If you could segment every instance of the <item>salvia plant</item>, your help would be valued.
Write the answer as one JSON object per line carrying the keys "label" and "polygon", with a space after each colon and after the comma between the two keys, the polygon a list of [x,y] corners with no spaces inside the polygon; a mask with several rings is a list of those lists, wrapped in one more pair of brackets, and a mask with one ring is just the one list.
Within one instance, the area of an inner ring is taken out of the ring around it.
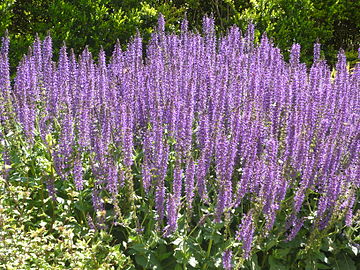
{"label": "salvia plant", "polygon": [[[258,43],[254,43],[254,27],[251,23],[244,34],[236,27],[229,28],[227,34],[217,37],[212,18],[204,17],[202,34],[188,31],[188,23],[185,19],[181,25],[181,33],[175,34],[165,32],[165,21],[160,15],[157,30],[147,45],[143,46],[140,35],[135,35],[125,51],[117,43],[110,59],[100,50],[97,63],[87,48],[80,55],[76,55],[64,45],[61,49],[58,61],[53,61],[51,36],[46,37],[43,41],[37,38],[18,66],[15,78],[10,80],[8,55],[9,39],[3,37],[0,58],[0,110],[3,174],[8,177],[17,172],[12,163],[16,156],[9,140],[15,138],[34,151],[42,151],[43,157],[33,160],[34,164],[46,163],[44,171],[27,173],[41,177],[54,206],[58,205],[63,182],[69,182],[73,191],[80,194],[78,199],[93,204],[90,208],[83,207],[77,219],[96,230],[125,231],[129,234],[142,236],[156,234],[158,241],[171,241],[181,247],[173,252],[183,252],[186,248],[184,237],[199,233],[197,245],[201,256],[188,260],[191,268],[212,269],[211,254],[220,259],[214,265],[219,268],[230,269],[242,267],[257,253],[271,248],[271,241],[290,243],[302,232],[308,240],[301,249],[302,255],[318,248],[324,236],[334,233],[345,235],[351,240],[359,227],[360,143],[360,63],[349,69],[343,50],[339,52],[336,69],[332,70],[321,57],[320,44],[314,45],[314,60],[310,70],[300,60],[300,47],[297,43],[292,46],[289,63],[285,61],[280,51],[264,33]],[[185,268],[187,263],[179,258]]]}

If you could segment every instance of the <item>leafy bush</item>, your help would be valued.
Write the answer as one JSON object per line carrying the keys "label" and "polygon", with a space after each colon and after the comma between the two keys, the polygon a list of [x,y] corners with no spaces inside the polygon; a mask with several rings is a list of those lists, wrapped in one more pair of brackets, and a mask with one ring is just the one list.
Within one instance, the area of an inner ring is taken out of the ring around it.
{"label": "leafy bush", "polygon": [[[74,206],[74,192],[70,192],[65,200],[59,196],[56,207],[49,197],[44,197],[45,186],[39,180],[33,177],[23,178],[14,175],[6,180],[0,177],[0,240],[0,269],[116,269],[126,269],[132,265],[131,260],[122,253],[119,245],[112,245],[110,236],[104,232],[97,232],[78,222],[72,214],[71,210]],[[11,167],[15,167],[19,164],[13,163]]]}
{"label": "leafy bush", "polygon": [[[250,24],[244,36],[237,27],[232,27],[225,36],[216,38],[214,19],[204,17],[202,34],[189,32],[187,20],[182,21],[180,34],[170,34],[165,31],[164,17],[160,16],[157,28],[144,48],[141,36],[136,34],[125,50],[117,43],[110,61],[106,61],[105,52],[101,50],[96,63],[88,47],[78,56],[63,46],[57,62],[53,61],[52,39],[49,35],[43,41],[37,38],[29,52],[20,63],[13,83],[10,79],[8,52],[9,40],[4,37],[0,58],[1,166],[6,181],[2,181],[5,196],[1,202],[3,219],[20,218],[5,229],[5,249],[23,254],[28,251],[22,247],[35,247],[33,253],[18,258],[14,267],[25,262],[34,267],[98,267],[126,269],[217,269],[221,268],[270,269],[327,269],[345,263],[350,270],[360,266],[356,258],[359,251],[359,133],[359,110],[360,64],[349,72],[344,52],[339,52],[335,73],[321,56],[319,44],[315,44],[313,64],[309,71],[300,60],[300,44],[292,45],[289,64],[278,49],[265,35],[256,43],[254,26]],[[9,236],[16,224],[20,224],[19,243],[15,243]],[[56,241],[56,237],[64,237],[64,243]]]}
{"label": "leafy bush", "polygon": [[163,14],[167,21],[167,26],[170,30],[179,31],[179,23],[186,13],[192,28],[201,30],[202,18],[205,14],[213,14],[218,32],[223,33],[234,23],[244,29],[250,20],[255,23],[258,30],[255,35],[260,39],[260,33],[266,32],[282,50],[287,58],[293,42],[300,43],[303,51],[302,58],[310,67],[312,56],[312,44],[317,40],[323,44],[325,57],[331,65],[335,64],[337,51],[340,47],[346,50],[348,59],[351,64],[355,64],[357,57],[357,48],[360,42],[360,1],[334,0],[319,1],[307,0],[274,0],[268,1],[258,0],[235,1],[231,0],[217,1],[182,0],[164,1],[137,1],[131,0],[121,1],[103,0],[99,1],[81,0],[77,1],[59,0],[52,1],[46,0],[35,0],[31,1],[17,0],[4,0],[0,6],[0,33],[4,33],[7,28],[12,39],[11,58],[12,73],[15,73],[17,63],[27,51],[37,32],[43,39],[50,30],[55,47],[54,52],[56,56],[63,41],[77,53],[81,52],[87,44],[94,55],[102,46],[107,54],[111,55],[111,51],[118,38],[124,46],[138,30],[146,42],[156,26],[156,20],[159,13]]}

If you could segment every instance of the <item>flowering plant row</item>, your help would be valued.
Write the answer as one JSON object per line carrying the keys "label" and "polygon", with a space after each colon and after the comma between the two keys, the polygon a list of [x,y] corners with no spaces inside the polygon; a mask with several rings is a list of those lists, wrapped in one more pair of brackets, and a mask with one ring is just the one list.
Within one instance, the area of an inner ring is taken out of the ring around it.
{"label": "flowering plant row", "polygon": [[[44,164],[43,172],[28,172],[28,176],[36,175],[43,179],[53,203],[59,203],[59,188],[66,181],[82,196],[92,203],[92,209],[86,209],[82,218],[95,230],[126,227],[140,235],[155,232],[162,239],[172,239],[210,226],[213,230],[205,252],[202,257],[209,258],[213,251],[222,254],[222,264],[225,269],[243,265],[270,238],[287,242],[293,240],[302,228],[308,228],[309,246],[319,237],[341,223],[353,228],[359,225],[358,197],[360,182],[360,64],[348,71],[344,53],[340,51],[334,73],[320,56],[320,44],[314,45],[314,62],[310,69],[300,62],[300,47],[297,43],[292,46],[289,64],[264,33],[259,44],[254,44],[254,26],[250,24],[244,36],[237,27],[231,27],[225,35],[216,37],[213,19],[204,17],[202,34],[187,31],[187,20],[182,21],[180,34],[169,34],[164,31],[164,20],[160,16],[157,30],[145,49],[139,35],[135,36],[124,51],[118,43],[109,62],[101,50],[96,63],[86,47],[79,57],[62,47],[57,63],[53,61],[51,36],[42,41],[37,38],[19,65],[14,80],[10,81],[8,58],[9,39],[3,38],[0,60],[0,115],[3,164],[8,178],[17,170],[11,168],[14,156],[6,141],[20,129],[20,136],[28,147],[42,151],[42,157],[33,160],[34,164]],[[189,265],[210,268],[210,264],[193,259]],[[221,235],[217,251],[213,250],[212,244],[215,234]]]}

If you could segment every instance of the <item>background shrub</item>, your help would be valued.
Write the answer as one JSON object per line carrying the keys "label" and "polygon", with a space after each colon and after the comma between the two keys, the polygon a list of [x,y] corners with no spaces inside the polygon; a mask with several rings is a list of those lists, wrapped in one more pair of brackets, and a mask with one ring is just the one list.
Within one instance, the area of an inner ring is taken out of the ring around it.
{"label": "background shrub", "polygon": [[71,1],[67,0],[4,0],[0,5],[0,34],[8,28],[12,42],[11,53],[11,65],[13,74],[16,65],[33,41],[36,32],[43,39],[50,30],[55,48],[60,48],[63,41],[78,54],[87,44],[93,53],[97,52],[101,45],[109,56],[117,39],[125,45],[138,29],[146,41],[153,31],[159,13],[163,14],[167,22],[167,29],[177,31],[179,27],[179,21],[186,15],[192,28],[200,29],[203,15],[212,14],[215,18],[218,32],[223,34],[230,25],[237,24],[244,30],[249,21],[255,22],[258,39],[261,32],[266,32],[287,55],[291,45],[295,42],[302,46],[302,60],[310,65],[312,57],[312,45],[317,39],[323,45],[325,57],[331,64],[335,63],[337,50],[343,48],[347,53],[347,57],[350,63],[356,62],[356,51],[360,41],[360,2],[355,0],[327,0],[323,1],[313,0],[213,0],[209,1],[191,0],[158,1],[152,0],[144,1],[126,0],[122,1],[102,0],[98,1],[90,0]]}

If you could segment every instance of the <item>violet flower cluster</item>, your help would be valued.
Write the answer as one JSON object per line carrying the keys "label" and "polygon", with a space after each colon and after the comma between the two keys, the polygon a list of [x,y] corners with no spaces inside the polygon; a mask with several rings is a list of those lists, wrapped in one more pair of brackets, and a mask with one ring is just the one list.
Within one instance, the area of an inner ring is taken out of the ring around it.
{"label": "violet flower cluster", "polygon": [[[257,45],[254,41],[254,26],[250,24],[244,36],[238,27],[231,27],[225,35],[217,37],[214,28],[214,19],[205,17],[202,34],[189,32],[186,19],[182,23],[180,34],[165,33],[164,19],[160,16],[158,28],[145,48],[140,36],[136,35],[124,51],[117,43],[108,62],[104,51],[100,51],[97,62],[87,48],[78,56],[63,46],[57,62],[53,61],[51,38],[36,39],[31,49],[18,66],[14,83],[10,84],[8,57],[9,40],[3,38],[0,57],[0,120],[3,125],[12,115],[21,125],[30,144],[39,133],[44,143],[49,144],[48,135],[57,132],[56,142],[50,146],[56,174],[63,179],[74,181],[76,189],[91,188],[94,208],[103,212],[104,204],[99,193],[104,190],[116,196],[122,186],[137,182],[147,197],[153,199],[157,218],[167,236],[177,230],[180,213],[191,213],[195,203],[214,205],[213,221],[217,222],[232,219],[231,210],[238,208],[245,199],[255,206],[242,216],[236,238],[242,242],[246,258],[250,253],[257,224],[253,218],[263,214],[266,223],[262,230],[270,232],[287,194],[294,193],[294,198],[288,201],[292,209],[287,226],[289,239],[293,238],[303,225],[302,209],[309,192],[317,193],[315,226],[321,229],[328,225],[333,216],[343,216],[348,226],[352,224],[353,209],[360,183],[360,64],[356,64],[352,71],[348,69],[344,52],[340,50],[335,72],[321,59],[320,44],[315,44],[313,65],[308,69],[300,60],[300,45],[294,43],[287,63],[280,51],[264,33]],[[83,168],[86,153],[88,157],[94,184],[88,184]],[[225,252],[224,264],[228,269],[231,262],[231,252]],[[135,167],[140,171],[140,177],[135,178],[132,173]],[[135,154],[142,156],[135,162]]]}

